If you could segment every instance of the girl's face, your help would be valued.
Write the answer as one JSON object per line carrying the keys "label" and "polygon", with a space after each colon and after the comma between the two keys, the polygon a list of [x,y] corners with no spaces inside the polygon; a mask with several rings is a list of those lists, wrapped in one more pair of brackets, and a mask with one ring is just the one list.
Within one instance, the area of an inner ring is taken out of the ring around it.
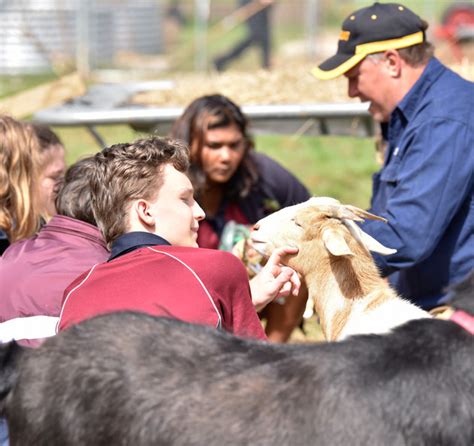
{"label": "girl's face", "polygon": [[61,145],[55,145],[51,147],[43,154],[44,158],[44,167],[40,175],[39,185],[40,189],[40,207],[41,211],[51,217],[56,214],[55,199],[55,191],[59,182],[61,182],[64,176],[66,168],[64,147]]}
{"label": "girl's face", "polygon": [[210,129],[205,132],[203,146],[201,153],[201,165],[209,183],[227,183],[237,170],[245,154],[246,149],[245,138],[239,129],[234,123],[228,126]]}

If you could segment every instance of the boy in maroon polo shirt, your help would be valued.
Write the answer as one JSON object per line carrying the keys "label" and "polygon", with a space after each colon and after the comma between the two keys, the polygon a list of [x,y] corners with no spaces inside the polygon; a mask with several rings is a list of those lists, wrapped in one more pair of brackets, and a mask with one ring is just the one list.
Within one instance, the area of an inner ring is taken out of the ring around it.
{"label": "boy in maroon polo shirt", "polygon": [[272,255],[263,271],[249,284],[246,271],[240,261],[231,254],[221,251],[196,248],[199,222],[206,215],[194,199],[192,185],[186,174],[189,165],[188,150],[184,144],[168,139],[154,137],[129,144],[118,144],[105,149],[95,156],[95,169],[91,184],[93,199],[92,203],[97,223],[111,249],[111,256],[107,262],[97,265],[77,278],[65,291],[58,329],[63,330],[74,324],[99,314],[124,310],[135,310],[218,327],[241,336],[266,339],[255,310],[260,309],[278,296],[298,293],[300,283],[295,271],[281,265],[280,260],[284,255],[297,252],[294,248],[281,249]]}

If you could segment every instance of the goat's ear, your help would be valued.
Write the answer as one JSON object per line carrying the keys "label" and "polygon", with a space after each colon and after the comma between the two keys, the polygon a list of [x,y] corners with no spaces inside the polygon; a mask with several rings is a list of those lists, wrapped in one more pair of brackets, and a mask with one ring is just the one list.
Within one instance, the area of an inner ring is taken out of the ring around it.
{"label": "goat's ear", "polygon": [[322,240],[328,252],[335,256],[352,256],[354,255],[347,244],[342,234],[334,229],[329,228],[322,231]]}

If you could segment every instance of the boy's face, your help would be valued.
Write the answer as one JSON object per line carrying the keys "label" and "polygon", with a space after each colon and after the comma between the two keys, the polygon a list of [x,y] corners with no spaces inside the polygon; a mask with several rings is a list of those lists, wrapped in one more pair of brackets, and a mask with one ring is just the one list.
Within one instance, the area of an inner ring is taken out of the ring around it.
{"label": "boy's face", "polygon": [[160,188],[156,199],[150,202],[150,211],[154,218],[155,222],[154,233],[162,237],[175,246],[197,247],[197,238],[199,225],[199,221],[205,217],[205,213],[194,199],[194,191],[191,183],[188,177],[183,173],[178,171],[170,164],[166,164],[163,169],[162,173],[163,177],[163,183]]}

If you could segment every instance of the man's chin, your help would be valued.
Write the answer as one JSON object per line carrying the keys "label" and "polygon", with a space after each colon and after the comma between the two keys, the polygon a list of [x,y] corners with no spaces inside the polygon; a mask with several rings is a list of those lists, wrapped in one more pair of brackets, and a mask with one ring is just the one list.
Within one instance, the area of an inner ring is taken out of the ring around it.
{"label": "man's chin", "polygon": [[383,115],[380,110],[374,109],[376,110],[373,110],[369,108],[369,112],[374,120],[377,122],[381,123],[386,121],[385,117]]}
{"label": "man's chin", "polygon": [[389,121],[389,116],[386,116],[384,112],[379,107],[375,106],[371,103],[368,109],[369,112],[374,120],[380,123],[387,122]]}

